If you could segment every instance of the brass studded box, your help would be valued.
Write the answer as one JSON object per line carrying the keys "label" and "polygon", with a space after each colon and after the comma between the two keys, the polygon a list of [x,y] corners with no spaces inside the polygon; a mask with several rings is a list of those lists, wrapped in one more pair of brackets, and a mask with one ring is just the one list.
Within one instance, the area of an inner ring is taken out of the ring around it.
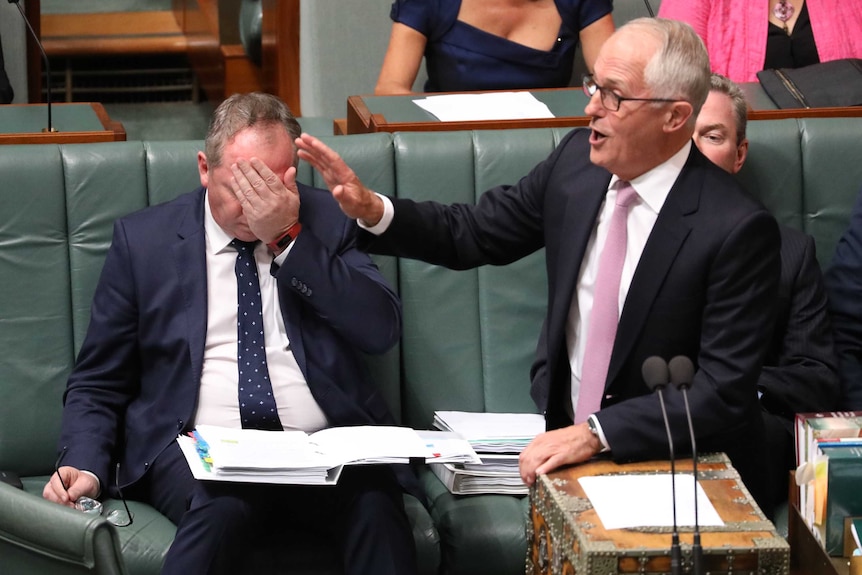
{"label": "brass studded box", "polygon": [[[561,469],[539,478],[530,491],[530,520],[528,527],[527,575],[575,575],[670,574],[671,527],[648,527],[632,529],[605,529],[578,481],[579,477],[624,474],[667,474],[671,465],[666,461],[633,463],[620,465],[604,459]],[[698,458],[698,480],[723,522],[723,526],[700,527],[704,572],[713,575],[787,575],[789,571],[789,546],[759,509],[724,454],[711,454]],[[692,527],[679,527],[683,558],[682,573],[691,573]],[[692,460],[677,461],[676,473],[692,473]]]}

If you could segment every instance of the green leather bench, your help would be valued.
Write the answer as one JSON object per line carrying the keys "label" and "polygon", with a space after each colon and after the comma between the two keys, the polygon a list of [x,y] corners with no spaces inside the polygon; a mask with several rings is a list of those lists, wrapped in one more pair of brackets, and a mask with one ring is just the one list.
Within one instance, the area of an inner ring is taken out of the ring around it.
{"label": "green leather bench", "polygon": [[[111,224],[117,217],[191,189],[198,183],[194,157],[202,142],[123,142],[108,144],[5,146],[0,151],[0,344],[0,470],[12,470],[24,477],[24,492],[0,483],[0,562],[2,573],[157,573],[175,528],[150,507],[133,501],[134,524],[123,529],[41,500],[41,489],[54,467],[63,388],[87,327],[90,299],[110,240]],[[427,429],[435,410],[535,411],[529,396],[528,373],[544,311],[546,290],[542,252],[510,266],[456,272],[414,261],[377,258],[378,264],[403,297],[404,333],[400,345],[383,357],[369,359],[392,409],[404,424]],[[750,123],[751,153],[741,178],[781,221],[815,235],[821,264],[827,264],[846,222],[862,178],[862,118],[759,121]],[[552,150],[567,129],[470,132],[376,134],[325,138],[375,191],[407,197],[472,202],[489,186],[515,181]],[[507,575],[525,572],[527,499],[507,496],[454,497],[426,470],[421,475],[430,502],[427,510],[412,498],[406,499],[423,573]],[[325,573],[338,572],[319,544],[317,552],[290,553],[290,573]],[[303,164],[298,177],[304,182],[322,186],[319,175]]]}

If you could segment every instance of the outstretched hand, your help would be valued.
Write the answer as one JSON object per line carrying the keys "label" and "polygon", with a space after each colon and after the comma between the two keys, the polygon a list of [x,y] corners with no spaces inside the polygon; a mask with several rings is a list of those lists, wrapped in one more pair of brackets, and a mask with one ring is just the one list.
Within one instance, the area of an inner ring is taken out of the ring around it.
{"label": "outstretched hand", "polygon": [[361,220],[364,225],[373,226],[379,222],[383,215],[383,203],[377,195],[363,184],[352,170],[336,152],[311,135],[303,134],[295,141],[299,158],[306,161],[321,174],[328,188],[344,213],[350,218]]}
{"label": "outstretched hand", "polygon": [[548,473],[562,466],[585,461],[600,452],[602,448],[601,442],[589,429],[587,423],[581,423],[539,434],[521,453],[519,457],[519,467],[522,480],[529,486],[535,482],[537,475]]}

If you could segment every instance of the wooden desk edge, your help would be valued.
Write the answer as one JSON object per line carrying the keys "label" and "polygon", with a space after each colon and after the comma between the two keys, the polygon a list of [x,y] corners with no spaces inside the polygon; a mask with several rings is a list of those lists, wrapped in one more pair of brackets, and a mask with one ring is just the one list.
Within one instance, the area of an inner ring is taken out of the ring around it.
{"label": "wooden desk edge", "polygon": [[[87,103],[62,103],[52,104],[56,106],[63,106],[87,104],[93,110],[104,130],[41,132],[28,132],[0,134],[0,145],[29,144],[40,144],[45,143],[58,144],[107,142],[126,141],[127,135],[122,123],[110,119],[102,104],[95,102]],[[28,106],[28,104],[21,104],[21,106]]]}
{"label": "wooden desk edge", "polygon": [[852,107],[831,107],[800,109],[757,110],[749,110],[748,120],[768,120],[798,118],[817,118],[840,117],[862,117],[862,106],[856,106]]}
{"label": "wooden desk edge", "polygon": [[823,548],[816,540],[804,520],[798,508],[799,500],[799,494],[794,472],[790,470],[789,475],[788,526],[788,535],[787,539],[790,546],[790,575],[862,575],[862,557],[849,558],[835,557],[830,557]]}
{"label": "wooden desk edge", "polygon": [[[590,116],[568,116],[544,119],[494,120],[479,121],[445,122],[434,120],[411,122],[387,122],[382,114],[372,114],[365,101],[365,95],[354,95],[347,98],[347,117],[345,134],[378,132],[419,131],[447,131],[560,127],[589,126]],[[851,107],[831,107],[799,109],[749,110],[749,120],[766,120],[798,118],[849,117],[862,117],[862,105]]]}

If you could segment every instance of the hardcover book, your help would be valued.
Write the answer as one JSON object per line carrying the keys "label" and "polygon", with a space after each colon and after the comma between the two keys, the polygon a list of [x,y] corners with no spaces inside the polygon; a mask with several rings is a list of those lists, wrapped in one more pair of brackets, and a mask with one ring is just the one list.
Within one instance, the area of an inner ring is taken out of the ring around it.
{"label": "hardcover book", "polygon": [[829,555],[841,557],[844,553],[844,522],[847,517],[862,516],[862,446],[820,446],[815,469],[814,494],[814,516],[815,532]]}

